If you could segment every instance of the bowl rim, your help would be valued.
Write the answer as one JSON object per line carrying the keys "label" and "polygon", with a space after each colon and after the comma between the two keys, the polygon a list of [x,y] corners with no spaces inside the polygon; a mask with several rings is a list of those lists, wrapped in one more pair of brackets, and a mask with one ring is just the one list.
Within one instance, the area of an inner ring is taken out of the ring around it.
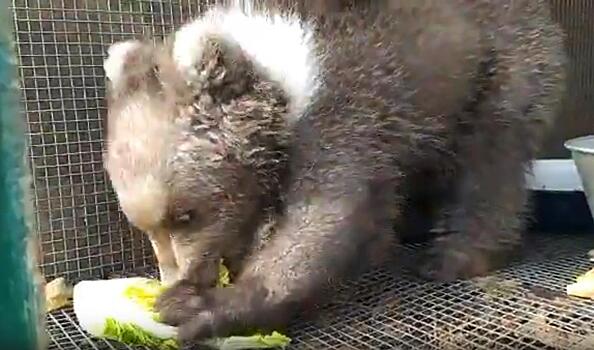
{"label": "bowl rim", "polygon": [[579,152],[589,154],[594,154],[594,148],[592,148],[584,147],[579,145],[580,141],[590,140],[594,140],[594,135],[585,135],[587,136],[583,136],[570,139],[564,142],[564,147],[569,150],[573,152]]}

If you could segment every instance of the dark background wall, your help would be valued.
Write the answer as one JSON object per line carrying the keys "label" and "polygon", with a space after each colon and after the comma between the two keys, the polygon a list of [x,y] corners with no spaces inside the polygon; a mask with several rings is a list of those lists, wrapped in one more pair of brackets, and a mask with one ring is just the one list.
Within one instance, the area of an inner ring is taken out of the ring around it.
{"label": "dark background wall", "polygon": [[569,138],[594,133],[594,0],[550,0],[552,8],[553,16],[562,26],[566,33],[566,46],[570,61],[569,68],[569,86],[564,102],[559,111],[559,118],[556,126],[550,135],[542,154],[544,158],[565,157],[569,156],[568,152],[563,148],[563,141]]}

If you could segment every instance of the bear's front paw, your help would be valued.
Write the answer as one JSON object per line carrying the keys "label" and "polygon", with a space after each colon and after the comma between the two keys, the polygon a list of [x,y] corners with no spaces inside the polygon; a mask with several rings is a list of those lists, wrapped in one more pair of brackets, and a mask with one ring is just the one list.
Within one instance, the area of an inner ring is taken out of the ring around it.
{"label": "bear's front paw", "polygon": [[486,275],[490,270],[490,254],[480,249],[455,243],[456,236],[447,236],[440,239],[435,246],[431,248],[420,265],[419,275],[424,278],[441,282],[450,282],[461,279],[466,279]]}
{"label": "bear's front paw", "polygon": [[204,308],[204,299],[199,294],[198,288],[187,280],[180,280],[162,294],[157,300],[154,308],[159,312],[160,318],[164,323],[174,326],[178,326],[183,323],[191,319]]}

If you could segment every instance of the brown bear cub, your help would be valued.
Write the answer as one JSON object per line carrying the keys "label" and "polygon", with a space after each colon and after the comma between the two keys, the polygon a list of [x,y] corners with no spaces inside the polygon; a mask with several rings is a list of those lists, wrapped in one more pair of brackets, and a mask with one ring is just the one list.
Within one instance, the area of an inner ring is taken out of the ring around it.
{"label": "brown bear cub", "polygon": [[[422,268],[423,275],[445,281],[488,273],[493,259],[518,244],[526,205],[525,174],[552,119],[564,85],[562,33],[550,19],[545,0],[356,0],[359,6],[317,11],[300,16],[282,4],[240,9],[234,6],[215,6],[162,43],[127,41],[114,44],[105,63],[108,86],[108,125],[105,164],[123,210],[130,222],[148,234],[158,259],[162,280],[173,285],[157,303],[165,323],[179,326],[179,339],[186,341],[256,329],[277,329],[332,290],[334,284],[385,261],[416,215],[451,233],[436,239]],[[216,290],[217,266],[222,258],[233,273],[234,287]]]}

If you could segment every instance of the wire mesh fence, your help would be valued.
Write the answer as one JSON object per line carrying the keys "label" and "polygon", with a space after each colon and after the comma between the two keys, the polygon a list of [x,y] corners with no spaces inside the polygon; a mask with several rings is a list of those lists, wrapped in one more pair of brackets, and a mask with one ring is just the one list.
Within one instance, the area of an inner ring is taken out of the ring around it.
{"label": "wire mesh fence", "polygon": [[43,255],[42,268],[46,276],[86,277],[102,275],[107,272],[141,267],[152,262],[152,254],[147,243],[140,234],[132,232],[118,209],[117,201],[110,188],[102,164],[103,117],[105,113],[103,63],[107,47],[115,41],[141,36],[158,37],[168,34],[176,25],[197,13],[201,9],[197,2],[154,1],[138,0],[125,1],[99,0],[16,0],[12,3],[23,94],[25,115],[27,119],[31,166],[34,180],[33,189],[37,218],[36,228],[41,238]]}
{"label": "wire mesh fence", "polygon": [[[27,119],[30,163],[33,177],[32,190],[37,215],[35,227],[39,235],[43,253],[41,267],[47,279],[63,276],[72,281],[123,274],[142,274],[152,271],[154,259],[150,245],[141,234],[130,227],[120,211],[102,165],[103,123],[105,113],[103,63],[107,47],[115,41],[141,36],[161,37],[201,11],[209,2],[193,0],[11,0],[24,108],[23,118]],[[587,268],[586,248],[590,240],[586,237],[538,237],[530,250],[533,254],[520,264],[490,278],[444,285],[426,283],[406,274],[402,276],[380,270],[345,288],[341,298],[331,305],[322,320],[311,323],[300,323],[291,334],[294,349],[377,349],[412,348],[475,349],[486,348],[509,349],[594,349],[594,306],[585,302],[571,300],[564,296],[564,286]],[[50,349],[124,349],[128,347],[99,340],[92,340],[78,327],[71,310],[62,310],[49,315]],[[584,111],[592,100],[585,91],[591,81],[580,75],[593,70],[584,61],[594,56],[594,46],[586,44],[590,36],[574,33],[569,48],[574,61],[571,93],[579,96],[568,100],[564,112]],[[558,20],[576,33],[589,33],[590,23],[573,13],[593,14],[594,4],[588,0],[551,0]],[[419,247],[410,246],[403,253],[415,253]]]}

